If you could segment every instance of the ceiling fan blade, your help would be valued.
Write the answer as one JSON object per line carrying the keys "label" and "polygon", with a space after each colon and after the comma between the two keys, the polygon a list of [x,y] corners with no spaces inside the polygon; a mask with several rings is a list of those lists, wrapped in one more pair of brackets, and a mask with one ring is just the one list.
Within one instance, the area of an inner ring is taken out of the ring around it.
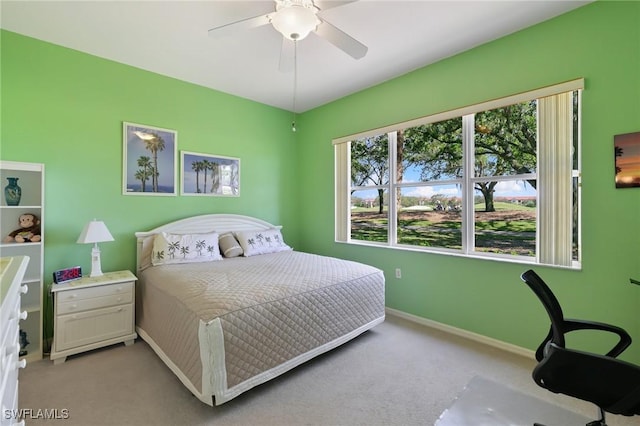
{"label": "ceiling fan blade", "polygon": [[325,39],[354,58],[359,59],[365,56],[369,48],[341,30],[331,24],[324,19],[315,31],[316,34]]}
{"label": "ceiling fan blade", "polygon": [[220,26],[213,28],[208,31],[209,36],[216,38],[229,36],[241,31],[250,29],[265,25],[270,23],[269,14],[264,14]]}
{"label": "ceiling fan blade", "polygon": [[315,6],[321,11],[341,6],[358,1],[359,0],[347,0],[341,1],[327,0],[321,1],[323,0],[318,0],[314,1]]}
{"label": "ceiling fan blade", "polygon": [[285,37],[281,37],[283,38],[280,55],[279,70],[282,72],[289,72],[293,71],[294,67],[294,62],[295,58],[294,56],[295,42]]}

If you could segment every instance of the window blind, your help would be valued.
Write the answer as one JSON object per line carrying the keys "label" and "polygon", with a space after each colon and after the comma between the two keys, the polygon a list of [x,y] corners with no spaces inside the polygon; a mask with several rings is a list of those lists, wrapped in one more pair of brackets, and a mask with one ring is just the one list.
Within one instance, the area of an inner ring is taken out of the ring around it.
{"label": "window blind", "polygon": [[572,239],[573,235],[572,218],[573,205],[572,186],[572,144],[573,138],[572,93],[568,92],[538,99],[538,184],[539,226],[538,251],[540,263],[562,266],[572,266]]}

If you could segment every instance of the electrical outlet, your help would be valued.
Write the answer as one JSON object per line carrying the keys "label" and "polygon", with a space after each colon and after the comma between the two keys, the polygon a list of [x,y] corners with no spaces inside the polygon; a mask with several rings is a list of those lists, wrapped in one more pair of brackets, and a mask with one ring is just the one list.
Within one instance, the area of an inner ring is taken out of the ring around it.
{"label": "electrical outlet", "polygon": [[395,271],[395,275],[397,279],[401,279],[402,277],[402,273],[400,268],[396,268]]}

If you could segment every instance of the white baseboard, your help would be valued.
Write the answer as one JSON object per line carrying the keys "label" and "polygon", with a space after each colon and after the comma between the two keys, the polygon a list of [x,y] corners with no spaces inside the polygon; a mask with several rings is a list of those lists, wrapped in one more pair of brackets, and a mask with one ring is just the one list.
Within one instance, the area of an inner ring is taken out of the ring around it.
{"label": "white baseboard", "polygon": [[405,319],[409,321],[442,331],[484,344],[512,353],[526,357],[530,359],[535,359],[535,352],[521,347],[466,330],[428,319],[387,307],[385,308],[386,314]]}

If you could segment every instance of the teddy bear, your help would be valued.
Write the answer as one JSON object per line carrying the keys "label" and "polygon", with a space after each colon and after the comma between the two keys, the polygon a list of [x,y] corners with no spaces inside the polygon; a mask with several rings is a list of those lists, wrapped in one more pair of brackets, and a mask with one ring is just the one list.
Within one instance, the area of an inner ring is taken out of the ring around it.
{"label": "teddy bear", "polygon": [[37,242],[41,241],[40,219],[34,214],[30,213],[20,215],[19,222],[20,228],[12,232],[5,238],[4,242],[11,242],[13,241],[21,243],[26,242]]}

